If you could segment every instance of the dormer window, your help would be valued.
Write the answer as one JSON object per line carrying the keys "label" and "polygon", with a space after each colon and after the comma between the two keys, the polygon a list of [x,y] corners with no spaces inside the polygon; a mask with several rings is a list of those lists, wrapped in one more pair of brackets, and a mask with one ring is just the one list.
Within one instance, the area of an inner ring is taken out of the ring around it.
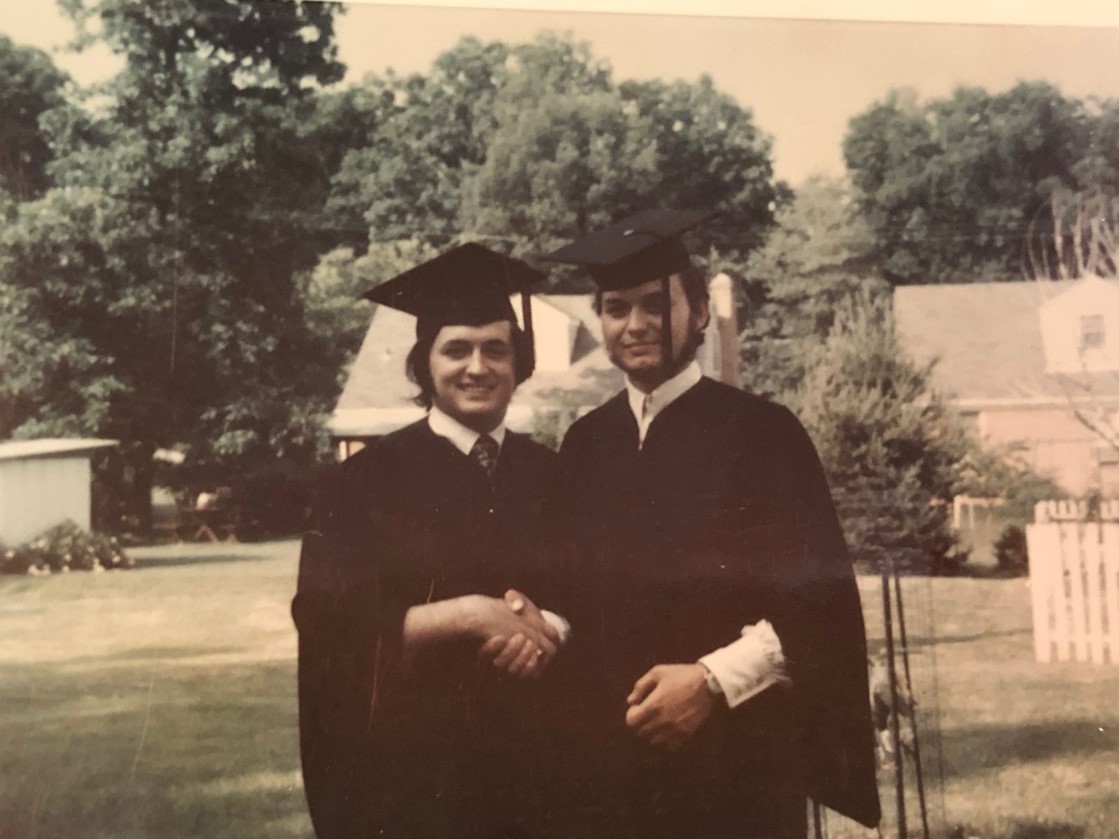
{"label": "dormer window", "polygon": [[1080,351],[1102,349],[1106,343],[1105,321],[1103,315],[1099,314],[1081,315],[1080,320]]}

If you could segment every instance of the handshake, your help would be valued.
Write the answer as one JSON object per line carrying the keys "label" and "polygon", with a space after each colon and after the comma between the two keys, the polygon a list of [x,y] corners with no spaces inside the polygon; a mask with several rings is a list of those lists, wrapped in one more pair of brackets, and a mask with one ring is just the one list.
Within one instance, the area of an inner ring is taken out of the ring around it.
{"label": "handshake", "polygon": [[539,608],[525,595],[510,588],[502,598],[476,596],[469,598],[470,623],[473,635],[481,641],[478,657],[514,678],[527,679],[538,677],[571,634],[570,626],[564,618],[554,613]]}
{"label": "handshake", "polygon": [[[470,635],[481,641],[479,657],[511,677],[530,680],[539,676],[570,635],[570,627],[562,616],[540,609],[522,593],[509,589],[502,598],[471,595],[465,600]],[[717,698],[708,686],[704,664],[692,662],[656,665],[637,680],[622,710],[626,726],[636,737],[655,747],[674,751],[688,741],[710,716],[717,704]]]}

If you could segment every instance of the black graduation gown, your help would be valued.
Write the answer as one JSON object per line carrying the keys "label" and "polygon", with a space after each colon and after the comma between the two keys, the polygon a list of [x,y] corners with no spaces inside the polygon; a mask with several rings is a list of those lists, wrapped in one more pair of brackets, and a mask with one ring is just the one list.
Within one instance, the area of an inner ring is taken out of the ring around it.
{"label": "black graduation gown", "polygon": [[499,597],[510,587],[518,588],[546,608],[551,580],[546,560],[550,528],[549,502],[557,481],[555,454],[523,436],[507,432],[492,488],[480,466],[430,429],[425,419],[381,439],[338,466],[323,493],[317,530],[305,536],[293,613],[299,633],[299,688],[301,752],[306,796],[319,839],[532,836],[537,790],[532,708],[543,685],[508,679],[478,661],[474,647],[450,645],[434,653],[407,674],[400,669],[402,617],[410,606],[475,593]]}
{"label": "black graduation gown", "polygon": [[[584,794],[595,795],[606,831],[646,836],[804,836],[805,795],[871,826],[879,820],[868,700],[864,625],[854,577],[823,472],[807,434],[788,409],[706,378],[656,415],[639,450],[637,426],[624,391],[571,426],[560,451],[573,537],[591,557],[584,588],[586,611],[574,613],[576,629],[593,629],[594,640],[582,648],[585,673],[576,684],[584,703],[582,741],[593,744],[591,762],[603,774],[585,779]],[[773,687],[732,710],[722,707],[681,751],[669,755],[641,743],[624,728],[625,698],[636,680],[656,663],[690,662],[734,640],[743,626],[768,618],[782,643],[793,687]]]}

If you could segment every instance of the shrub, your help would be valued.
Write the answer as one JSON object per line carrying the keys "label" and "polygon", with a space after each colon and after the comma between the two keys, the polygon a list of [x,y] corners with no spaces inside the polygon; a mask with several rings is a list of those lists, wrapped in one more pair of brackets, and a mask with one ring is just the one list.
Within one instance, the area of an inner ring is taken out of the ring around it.
{"label": "shrub", "polygon": [[1002,571],[1018,574],[1024,574],[1028,572],[1028,560],[1025,530],[1020,526],[1012,524],[1005,527],[994,546],[994,551],[998,567]]}
{"label": "shrub", "polygon": [[291,469],[281,462],[251,471],[230,481],[232,489],[231,511],[237,537],[243,541],[254,541],[266,538],[287,537],[301,533],[310,527],[311,515],[315,500],[316,489],[327,470],[325,466]]}
{"label": "shrub", "polygon": [[921,573],[953,574],[968,556],[950,525],[948,505],[952,497],[956,466],[967,444],[944,399],[931,385],[931,366],[918,364],[905,357],[895,336],[888,301],[865,295],[852,298],[837,310],[831,333],[812,364],[800,395],[801,416],[818,449],[854,559],[868,570],[879,568],[889,559],[897,569]]}
{"label": "shrub", "polygon": [[1005,502],[998,509],[999,516],[1009,524],[1023,524],[1033,521],[1035,505],[1040,501],[1067,497],[1067,493],[1050,478],[1034,471],[1024,462],[1018,445],[990,448],[973,440],[959,466],[959,477],[956,488],[956,493],[983,498],[1001,498]]}
{"label": "shrub", "polygon": [[51,528],[29,541],[11,549],[0,549],[0,574],[38,574],[66,572],[72,570],[98,571],[133,568],[134,562],[123,550],[115,538],[89,532],[84,530],[71,521],[66,521]]}
{"label": "shrub", "polygon": [[896,571],[906,573],[931,573],[939,575],[954,575],[967,559],[967,552],[959,545],[950,525],[948,508],[934,499],[917,481],[914,469],[898,473],[889,472],[866,476],[852,476],[834,489],[833,495],[852,558],[863,571],[879,571],[891,562]]}
{"label": "shrub", "polygon": [[530,434],[535,441],[552,449],[557,452],[570,425],[577,419],[578,412],[575,408],[564,407],[536,415]]}

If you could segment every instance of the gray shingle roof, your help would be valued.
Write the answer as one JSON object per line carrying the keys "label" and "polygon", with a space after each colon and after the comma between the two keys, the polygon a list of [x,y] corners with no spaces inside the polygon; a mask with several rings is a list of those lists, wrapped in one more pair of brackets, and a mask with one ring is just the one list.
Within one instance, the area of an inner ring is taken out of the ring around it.
{"label": "gray shingle roof", "polygon": [[336,406],[336,411],[375,408],[395,408],[409,406],[417,388],[407,380],[404,371],[405,358],[415,339],[415,318],[386,306],[378,306],[375,310],[368,331],[352,364],[342,393]]}
{"label": "gray shingle roof", "polygon": [[899,339],[906,350],[919,361],[939,359],[933,373],[936,384],[957,400],[977,403],[1011,401],[1062,401],[1077,390],[1077,382],[1090,384],[1097,393],[1119,393],[1119,379],[1109,373],[1064,378],[1046,373],[1046,361],[1042,345],[1039,306],[1068,290],[1074,283],[1025,281],[944,285],[904,286],[894,289],[894,313]]}

